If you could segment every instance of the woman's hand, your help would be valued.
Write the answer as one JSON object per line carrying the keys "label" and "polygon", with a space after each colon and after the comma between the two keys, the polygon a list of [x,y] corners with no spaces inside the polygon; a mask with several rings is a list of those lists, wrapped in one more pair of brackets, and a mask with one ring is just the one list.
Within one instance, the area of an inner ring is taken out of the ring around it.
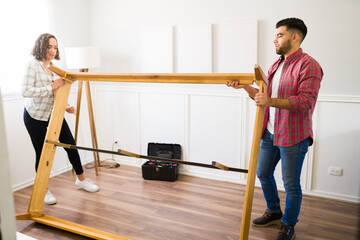
{"label": "woman's hand", "polygon": [[75,114],[76,112],[76,110],[74,106],[67,106],[66,111],[67,112],[71,114]]}
{"label": "woman's hand", "polygon": [[64,85],[65,85],[65,81],[61,78],[57,79],[51,84],[51,86],[52,90],[55,90]]}

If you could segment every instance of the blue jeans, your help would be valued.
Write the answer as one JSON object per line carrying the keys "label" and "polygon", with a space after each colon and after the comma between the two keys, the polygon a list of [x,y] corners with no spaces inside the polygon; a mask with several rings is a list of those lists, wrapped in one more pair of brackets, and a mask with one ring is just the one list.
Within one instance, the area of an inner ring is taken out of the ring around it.
{"label": "blue jeans", "polygon": [[297,223],[301,205],[302,197],[302,192],[300,182],[300,178],[303,162],[309,146],[309,139],[306,139],[291,147],[286,147],[274,146],[273,143],[274,136],[267,129],[261,141],[257,171],[257,175],[260,180],[263,191],[263,193],[267,203],[267,207],[270,212],[278,212],[281,210],[280,205],[280,201],[278,194],[276,182],[274,176],[275,168],[281,158],[282,177],[286,193],[286,198],[285,211],[281,221],[288,225],[294,225]]}

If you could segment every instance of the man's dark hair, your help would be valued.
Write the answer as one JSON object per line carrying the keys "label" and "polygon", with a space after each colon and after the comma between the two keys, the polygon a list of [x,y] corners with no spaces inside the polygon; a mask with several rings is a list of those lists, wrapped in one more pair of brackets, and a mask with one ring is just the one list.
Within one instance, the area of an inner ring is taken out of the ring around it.
{"label": "man's dark hair", "polygon": [[281,20],[276,24],[276,28],[278,28],[282,26],[286,26],[287,31],[293,31],[297,32],[300,36],[301,40],[300,42],[302,42],[304,40],[307,33],[307,28],[303,20],[296,18],[287,18],[282,20]]}

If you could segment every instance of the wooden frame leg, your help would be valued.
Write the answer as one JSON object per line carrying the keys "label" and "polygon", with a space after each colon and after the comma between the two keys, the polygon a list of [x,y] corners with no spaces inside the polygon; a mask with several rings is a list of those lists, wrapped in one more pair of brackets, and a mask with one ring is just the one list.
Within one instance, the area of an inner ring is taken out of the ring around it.
{"label": "wooden frame leg", "polygon": [[81,103],[82,91],[83,81],[78,81],[78,93],[77,100],[76,115],[75,132],[75,137],[74,135],[76,145],[77,143],[78,129],[80,113]]}
{"label": "wooden frame leg", "polygon": [[[96,239],[110,240],[111,239],[126,240],[127,238],[119,236],[81,225],[45,215],[42,209],[43,207],[45,195],[56,150],[56,146],[52,143],[45,141],[40,159],[39,165],[34,184],[28,210],[28,213],[18,214],[16,217],[17,220],[30,220],[54,227],[60,229],[71,232],[88,237]],[[71,84],[66,81],[65,85],[57,90],[52,113],[45,139],[53,142],[57,142],[59,137],[63,121],[68,98],[70,92]]]}
{"label": "wooden frame leg", "polygon": [[[87,98],[88,111],[89,115],[90,125],[91,130],[92,142],[93,148],[98,149],[97,139],[95,126],[93,110],[92,106],[92,102],[90,89],[90,85],[88,81],[85,81],[85,86]],[[94,163],[96,174],[97,176],[98,174],[97,166],[98,168],[100,165],[99,154],[100,153],[94,152]]]}
{"label": "wooden frame leg", "polygon": [[[258,106],[256,110],[255,124],[254,129],[250,159],[247,180],[243,212],[241,225],[240,240],[247,240],[249,235],[249,231],[251,218],[251,214],[253,199],[255,182],[257,166],[260,146],[261,137],[263,125],[264,117],[264,109]],[[263,89],[265,86],[261,82],[259,91],[263,93]]]}
{"label": "wooden frame leg", "polygon": [[[93,148],[98,148],[97,138],[96,133],[94,118],[92,106],[92,101],[91,96],[90,85],[88,81],[85,81],[85,85],[87,100],[88,109],[90,125],[92,144]],[[78,90],[77,105],[76,119],[75,130],[75,143],[77,143],[78,126],[79,124],[80,109],[81,101],[83,81],[79,80]],[[94,159],[94,165],[96,176],[98,176],[98,167],[100,167],[100,160],[99,153],[93,153]],[[88,72],[88,69],[80,69],[80,72]]]}
{"label": "wooden frame leg", "polygon": [[[43,216],[44,214],[42,209],[51,171],[56,149],[56,146],[52,144],[44,142],[44,143],[34,184],[30,201],[28,211],[32,216]],[[57,89],[52,113],[45,139],[51,140],[56,142],[58,141],[62,125],[67,104],[67,100],[69,96],[71,85],[70,83],[66,82],[65,85],[58,89]]]}

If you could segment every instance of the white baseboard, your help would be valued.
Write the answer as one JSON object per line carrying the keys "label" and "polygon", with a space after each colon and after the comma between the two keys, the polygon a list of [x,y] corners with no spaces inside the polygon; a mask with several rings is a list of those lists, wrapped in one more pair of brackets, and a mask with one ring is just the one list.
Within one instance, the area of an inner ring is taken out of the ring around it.
{"label": "white baseboard", "polygon": [[314,190],[309,191],[304,189],[303,194],[304,195],[318,197],[329,199],[342,201],[351,203],[355,203],[359,204],[360,202],[360,197],[358,197],[347,195],[333,193],[329,192]]}
{"label": "white baseboard", "polygon": [[[28,180],[21,183],[17,184],[13,186],[12,187],[12,191],[15,192],[19,190],[23,189],[30,186],[34,184],[35,178],[35,177],[33,178]],[[51,178],[66,172],[72,169],[72,167],[70,164],[69,166],[62,168],[59,170],[55,172],[51,172],[50,178]],[[93,159],[88,158],[88,159],[83,160],[83,165],[87,164],[88,163],[93,162]]]}

